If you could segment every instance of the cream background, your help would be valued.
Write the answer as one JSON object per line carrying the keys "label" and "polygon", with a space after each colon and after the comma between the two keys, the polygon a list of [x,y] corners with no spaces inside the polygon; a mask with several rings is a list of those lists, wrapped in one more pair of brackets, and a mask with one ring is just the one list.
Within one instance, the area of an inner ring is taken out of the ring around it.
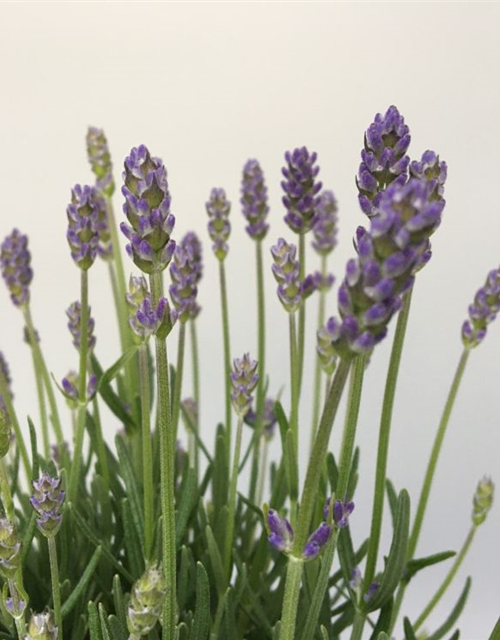
{"label": "cream background", "polygon": [[[88,124],[105,127],[119,180],[122,160],[131,147],[144,141],[168,166],[178,236],[195,228],[205,241],[206,269],[200,292],[203,420],[208,440],[222,411],[222,367],[217,270],[207,242],[204,202],[212,186],[224,186],[233,203],[231,249],[227,262],[234,355],[257,350],[252,328],[255,311],[253,247],[245,235],[238,203],[241,166],[248,157],[258,157],[266,173],[272,209],[268,247],[282,234],[291,237],[284,224],[279,182],[284,150],[305,144],[318,152],[323,183],[334,190],[340,203],[340,245],[331,262],[339,280],[351,250],[351,235],[364,218],[357,207],[355,179],[363,133],[376,112],[396,103],[412,130],[411,156],[416,157],[428,147],[436,149],[449,164],[444,221],[434,240],[434,259],[418,278],[400,379],[390,460],[390,474],[398,487],[407,486],[416,504],[426,457],[461,348],[459,332],[466,308],[488,270],[499,264],[500,216],[497,191],[500,156],[499,112],[500,5],[473,3],[34,3],[0,4],[0,115],[1,237],[15,225],[29,234],[35,277],[32,288],[33,312],[50,368],[59,379],[77,360],[66,327],[65,308],[77,297],[78,270],[72,265],[65,239],[65,209],[73,183],[91,181],[83,138]],[[493,326],[483,346],[473,353],[451,423],[419,549],[421,553],[460,547],[469,526],[472,494],[481,475],[488,472],[500,483],[499,381],[500,326]],[[467,574],[474,575],[473,591],[460,624],[464,640],[485,640],[500,612],[499,555],[500,511],[497,505],[481,530],[456,584],[431,622],[435,629],[456,597]],[[379,410],[390,343],[388,339],[378,350],[368,371],[359,429],[363,470],[351,527],[358,541],[368,529]],[[38,414],[28,349],[22,342],[22,322],[2,285],[0,289],[0,346],[11,365],[19,414]],[[267,273],[268,363],[273,393],[288,382],[287,320],[274,294],[275,284]],[[98,262],[91,272],[90,294],[98,335],[98,357],[110,364],[118,355],[114,313],[109,310],[110,290],[104,265]],[[415,581],[406,611],[414,619],[442,576],[443,568],[427,571],[427,583]],[[307,373],[302,402],[305,446],[312,379]],[[313,312],[310,305],[308,372],[312,371],[314,340]],[[111,437],[117,425],[111,421],[105,426]],[[115,207],[120,218],[121,196],[116,194]],[[330,313],[335,309],[335,294],[328,303]],[[340,426],[333,433],[337,447]]]}

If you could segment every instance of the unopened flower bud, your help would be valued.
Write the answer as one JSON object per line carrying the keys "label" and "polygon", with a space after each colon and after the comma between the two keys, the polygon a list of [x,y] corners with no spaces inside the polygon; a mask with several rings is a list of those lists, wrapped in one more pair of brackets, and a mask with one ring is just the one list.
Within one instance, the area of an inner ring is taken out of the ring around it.
{"label": "unopened flower bud", "polygon": [[161,614],[167,591],[167,585],[160,570],[155,566],[151,566],[145,572],[138,581],[135,582],[132,588],[127,614],[127,626],[132,638],[139,638],[148,634],[155,626]]}
{"label": "unopened flower bud", "polygon": [[38,516],[36,520],[37,525],[41,533],[47,537],[52,537],[56,535],[62,523],[62,509],[66,495],[61,486],[61,478],[55,478],[44,472],[38,480],[32,482],[34,492],[30,500],[31,504]]}
{"label": "unopened flower bud", "polygon": [[0,575],[7,580],[13,578],[17,572],[21,562],[21,542],[19,538],[17,530],[14,524],[5,518],[0,518]]}
{"label": "unopened flower bud", "polygon": [[27,633],[24,637],[24,640],[58,640],[58,628],[55,624],[52,612],[47,608],[43,613],[33,613],[28,624]]}
{"label": "unopened flower bud", "polygon": [[478,484],[473,500],[473,510],[472,517],[473,523],[477,526],[483,523],[492,507],[494,495],[494,485],[491,479],[492,478],[484,477]]}

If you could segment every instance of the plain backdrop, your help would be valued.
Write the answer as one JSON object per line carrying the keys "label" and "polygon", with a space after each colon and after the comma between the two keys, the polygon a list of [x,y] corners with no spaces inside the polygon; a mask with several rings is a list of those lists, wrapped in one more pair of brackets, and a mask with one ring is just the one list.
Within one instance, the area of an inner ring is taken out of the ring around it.
{"label": "plain backdrop", "polygon": [[[444,220],[433,240],[434,258],[417,279],[396,402],[388,471],[397,488],[407,487],[415,505],[431,443],[461,350],[460,327],[475,292],[500,259],[500,209],[497,190],[500,165],[499,113],[500,5],[477,3],[37,3],[0,4],[0,198],[2,238],[15,226],[29,234],[35,275],[32,287],[33,314],[51,370],[58,379],[78,363],[66,326],[65,310],[78,296],[79,273],[72,263],[65,238],[67,205],[72,185],[93,180],[84,152],[87,125],[103,126],[108,137],[119,185],[123,159],[133,145],[144,143],[167,164],[178,236],[193,228],[204,239],[206,272],[200,287],[200,331],[203,436],[211,443],[216,422],[223,414],[220,304],[216,263],[206,233],[205,202],[212,186],[224,186],[233,205],[231,247],[227,260],[232,346],[233,354],[256,353],[254,263],[254,246],[246,236],[239,204],[241,168],[248,157],[259,158],[269,187],[271,229],[265,243],[269,389],[274,395],[283,387],[283,403],[288,406],[287,318],[276,297],[268,250],[280,235],[293,239],[283,222],[280,179],[284,151],[304,144],[318,153],[323,185],[334,190],[340,204],[339,245],[329,264],[339,280],[352,249],[351,237],[364,218],[357,205],[355,179],[364,132],[376,113],[395,103],[404,115],[412,133],[411,156],[417,159],[425,149],[434,148],[449,165]],[[471,501],[477,481],[486,472],[500,482],[500,396],[499,392],[500,326],[493,325],[484,343],[471,356],[449,428],[419,547],[420,554],[460,548],[470,525]],[[486,640],[500,612],[500,510],[496,506],[480,531],[456,582],[428,624],[434,630],[443,620],[469,574],[473,576],[473,590],[460,624],[464,640]],[[380,404],[394,324],[388,339],[376,350],[367,373],[359,426],[362,471],[351,528],[357,542],[368,533]],[[22,339],[22,321],[2,284],[0,291],[0,348],[10,363],[19,414],[37,416],[37,403],[28,349]],[[96,322],[98,357],[108,365],[120,354],[107,270],[99,260],[90,272],[90,297]],[[315,341],[315,303],[308,310],[307,355],[301,418],[303,471],[306,463]],[[444,566],[427,571],[409,590],[405,613],[415,618],[444,575]],[[110,439],[120,425],[108,417],[105,427]],[[335,313],[336,293],[328,297],[328,313]],[[114,202],[120,220],[122,198],[118,190]],[[308,268],[317,268],[317,259],[309,249]],[[384,529],[383,552],[390,546],[389,529]],[[337,450],[341,419],[331,440]],[[189,365],[186,372],[186,394],[191,393]],[[169,348],[175,356],[176,335]],[[134,267],[125,257],[127,273]]]}

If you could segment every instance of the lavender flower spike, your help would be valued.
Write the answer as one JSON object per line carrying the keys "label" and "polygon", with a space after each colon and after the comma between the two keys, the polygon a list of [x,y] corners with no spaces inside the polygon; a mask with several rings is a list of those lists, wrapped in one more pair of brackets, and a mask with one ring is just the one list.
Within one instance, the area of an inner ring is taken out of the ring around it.
{"label": "lavender flower spike", "polygon": [[33,494],[30,500],[32,506],[38,515],[36,522],[39,529],[42,534],[47,537],[52,537],[56,535],[62,523],[62,509],[66,495],[61,486],[61,478],[52,477],[44,471],[38,480],[32,482],[33,490]]}
{"label": "lavender flower spike", "polygon": [[99,243],[99,228],[102,215],[103,200],[94,187],[77,185],[72,190],[71,201],[67,208],[68,227],[67,238],[71,251],[71,256],[80,269],[87,270],[92,266],[96,257]]}
{"label": "lavender flower spike", "polygon": [[196,302],[197,292],[197,288],[196,284],[198,273],[198,268],[193,253],[192,248],[190,244],[180,245],[176,247],[173,260],[170,266],[170,272],[172,283],[169,289],[171,298],[178,315],[179,321],[183,323],[197,315],[199,309]]}
{"label": "lavender flower spike", "polygon": [[295,311],[300,307],[302,300],[302,284],[299,278],[299,263],[296,257],[297,250],[295,245],[287,243],[283,238],[279,238],[277,244],[271,248],[271,252],[274,262],[272,266],[273,275],[278,283],[278,296],[285,309],[290,313]]}
{"label": "lavender flower spike", "polygon": [[112,174],[112,164],[106,137],[102,129],[90,126],[88,129],[86,139],[88,158],[92,170],[96,177],[96,188],[107,197],[111,197],[115,190],[115,186]]}
{"label": "lavender flower spike", "polygon": [[303,550],[303,558],[306,560],[312,560],[317,556],[328,541],[332,530],[332,526],[325,522],[322,522],[316,530],[310,536]]}
{"label": "lavender flower spike", "polygon": [[266,518],[266,526],[268,533],[268,539],[271,545],[279,551],[287,553],[291,552],[294,538],[294,532],[288,520],[279,516],[278,512],[273,509],[269,509]]}
{"label": "lavender flower spike", "polygon": [[[70,305],[66,312],[68,319],[68,327],[73,338],[73,344],[79,352],[81,345],[81,305],[78,300]],[[87,335],[87,348],[89,352],[95,347],[96,339],[93,333],[95,325],[95,322],[91,315],[90,306],[88,310]]]}
{"label": "lavender flower spike", "polygon": [[206,204],[206,210],[209,217],[208,230],[213,243],[212,248],[216,256],[220,261],[224,260],[229,250],[227,242],[231,231],[231,225],[229,219],[231,204],[227,199],[224,189],[220,188],[213,188],[210,194],[210,198]]}
{"label": "lavender flower spike", "polygon": [[381,194],[394,180],[401,184],[406,183],[409,158],[406,154],[411,140],[409,129],[404,120],[395,106],[390,106],[385,115],[377,114],[365,134],[365,143],[361,155],[362,161],[359,168],[356,181],[359,192],[359,203],[363,212],[369,216],[376,215]]}
{"label": "lavender flower spike", "polygon": [[500,309],[500,267],[490,271],[488,275],[484,286],[479,289],[474,298],[474,302],[469,307],[469,319],[464,322],[462,328],[462,339],[465,347],[468,349],[474,348],[480,344],[486,335],[488,326],[495,318]]}
{"label": "lavender flower spike", "polygon": [[252,402],[252,398],[251,394],[256,387],[259,377],[257,373],[258,363],[250,358],[248,353],[241,358],[233,360],[233,370],[230,375],[232,390],[231,396],[234,409],[238,415],[244,417],[248,411]]}
{"label": "lavender flower spike", "polygon": [[177,319],[177,313],[174,308],[171,311],[167,298],[160,298],[155,309],[153,306],[151,295],[148,293],[136,310],[129,318],[129,323],[132,329],[142,342],[146,342],[152,335],[156,335],[162,338],[166,337],[172,329]]}
{"label": "lavender flower spike", "polygon": [[13,229],[10,235],[5,238],[0,247],[0,266],[4,280],[10,292],[11,299],[15,306],[21,307],[29,303],[29,286],[33,277],[33,272],[30,265],[31,261],[31,255],[28,248],[28,237],[20,233],[19,229]]}
{"label": "lavender flower spike", "polygon": [[[70,371],[62,380],[61,384],[71,409],[75,409],[79,399],[79,375],[74,371]],[[95,395],[97,390],[97,378],[93,373],[89,378],[87,386],[87,402],[91,401]]]}
{"label": "lavender flower spike", "polygon": [[195,271],[195,281],[197,285],[202,278],[203,272],[202,245],[200,240],[196,233],[191,231],[185,234],[180,243],[182,247],[190,252]]}
{"label": "lavender flower spike", "polygon": [[266,221],[269,211],[267,189],[262,170],[258,161],[250,158],[244,166],[241,190],[241,202],[243,214],[248,222],[246,229],[247,233],[255,240],[261,240],[266,236],[269,226]]}
{"label": "lavender flower spike", "polygon": [[473,508],[472,519],[475,526],[482,524],[485,520],[493,504],[494,492],[495,487],[490,477],[485,477],[479,481],[473,500]]}
{"label": "lavender flower spike", "polygon": [[444,190],[444,186],[447,176],[447,166],[446,162],[440,160],[438,155],[433,150],[427,150],[422,155],[421,161],[412,161],[410,165],[410,176],[424,180],[426,180],[432,184],[430,200],[436,200],[443,199]]}
{"label": "lavender flower spike", "polygon": [[337,245],[338,224],[338,207],[336,199],[332,191],[325,190],[320,193],[318,203],[316,209],[316,220],[313,227],[313,234],[314,238],[311,244],[318,254],[325,256],[329,254]]}
{"label": "lavender flower spike", "polygon": [[[266,398],[264,404],[262,419],[262,427],[264,436],[268,439],[273,437],[277,420],[274,408],[275,404],[275,400],[272,398]],[[252,428],[255,428],[257,419],[256,411],[251,406],[245,417],[245,423]]]}
{"label": "lavender flower spike", "polygon": [[124,184],[121,191],[125,198],[123,209],[130,224],[122,223],[120,228],[129,241],[127,251],[140,270],[148,274],[166,269],[175,249],[175,242],[170,238],[175,224],[175,218],[170,212],[171,201],[167,179],[167,173],[161,159],[152,157],[145,145],[132,149],[129,156],[125,159]]}
{"label": "lavender flower spike", "polygon": [[149,566],[139,580],[134,583],[131,593],[127,613],[127,625],[130,635],[128,640],[137,640],[141,637],[146,636],[153,629],[160,617],[165,599],[167,589],[167,585],[160,569],[155,566]]}
{"label": "lavender flower spike", "polygon": [[281,170],[285,179],[281,184],[284,194],[282,201],[287,211],[284,220],[295,233],[304,234],[314,226],[316,219],[316,211],[319,201],[318,194],[323,184],[316,179],[320,168],[316,165],[317,153],[310,153],[305,146],[286,153],[285,159],[288,165]]}
{"label": "lavender flower spike", "polygon": [[27,629],[27,633],[22,640],[58,640],[59,636],[59,631],[54,621],[53,614],[48,608],[41,613],[32,613]]}

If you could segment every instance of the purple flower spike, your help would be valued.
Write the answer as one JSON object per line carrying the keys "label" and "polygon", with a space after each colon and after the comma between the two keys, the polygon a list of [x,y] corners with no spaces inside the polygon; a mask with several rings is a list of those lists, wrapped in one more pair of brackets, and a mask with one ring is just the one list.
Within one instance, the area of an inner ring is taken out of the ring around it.
{"label": "purple flower spike", "polygon": [[234,409],[239,416],[244,417],[248,411],[252,402],[252,398],[251,394],[257,385],[259,377],[257,373],[258,363],[250,358],[248,353],[241,358],[233,360],[233,370],[230,375],[230,380],[232,388],[231,396]]}
{"label": "purple flower spike", "polygon": [[322,183],[317,180],[319,168],[316,164],[317,153],[310,153],[305,146],[286,153],[285,159],[288,165],[281,170],[285,179],[281,184],[282,188],[285,193],[282,200],[287,211],[284,220],[295,233],[304,234],[313,227],[316,221],[316,212],[320,199],[318,195],[322,187]]}
{"label": "purple flower spike", "polygon": [[490,271],[488,275],[484,286],[479,289],[474,298],[474,302],[469,307],[469,319],[464,322],[462,328],[462,339],[465,347],[468,349],[474,348],[480,344],[486,335],[488,326],[495,318],[500,309],[500,267]]}
{"label": "purple flower spike", "polygon": [[198,284],[202,278],[203,272],[202,245],[200,240],[195,232],[188,232],[182,239],[180,244],[183,249],[189,252],[195,272],[195,283]]}
{"label": "purple flower spike", "polygon": [[280,517],[276,510],[269,509],[267,516],[268,539],[271,545],[279,551],[287,553],[291,552],[294,536],[294,532],[288,520]]}
{"label": "purple flower spike", "polygon": [[337,245],[338,224],[338,207],[336,199],[332,191],[324,190],[320,194],[318,203],[316,209],[316,220],[313,227],[313,232],[314,238],[311,244],[318,254],[325,256],[329,254]]}
{"label": "purple flower spike", "polygon": [[[62,380],[61,384],[71,408],[75,408],[79,393],[79,375],[74,371],[70,371]],[[87,385],[87,402],[91,401],[95,396],[97,388],[97,378],[93,373],[89,378]]]}
{"label": "purple flower spike", "polygon": [[355,506],[353,502],[348,502],[346,498],[346,501],[336,500],[333,507],[333,518],[335,523],[338,528],[346,528],[349,524],[349,517],[352,513]]}
{"label": "purple flower spike", "polygon": [[396,181],[400,184],[406,183],[409,161],[409,157],[406,153],[411,140],[409,129],[404,120],[395,106],[390,106],[385,115],[377,114],[365,134],[365,143],[361,155],[362,161],[359,168],[356,181],[359,192],[359,201],[362,211],[369,216],[376,215],[381,194],[386,189],[388,185]]}
{"label": "purple flower spike", "polygon": [[96,187],[98,191],[109,197],[114,193],[115,187],[112,174],[112,164],[106,137],[102,129],[94,127],[89,127],[86,138],[88,158],[92,170],[96,177]]}
{"label": "purple flower spike", "polygon": [[351,578],[351,579],[348,584],[351,589],[356,590],[360,589],[362,584],[362,575],[360,570],[357,566],[352,569]]}
{"label": "purple flower spike", "polygon": [[[83,186],[77,184],[72,190],[71,202],[67,208],[68,227],[67,236],[72,258],[80,269],[87,270],[92,266],[97,254],[99,242],[99,229],[102,225],[103,209],[104,205],[103,200],[95,188],[87,185]],[[104,208],[104,216],[106,215]]]}
{"label": "purple flower spike", "polygon": [[256,240],[261,240],[266,236],[269,226],[266,221],[269,211],[267,189],[261,167],[257,160],[252,159],[247,161],[243,169],[243,176],[241,190],[241,202],[243,214],[248,222],[246,230],[251,237]]}
{"label": "purple flower spike", "polygon": [[195,261],[191,244],[181,244],[176,247],[173,261],[170,267],[170,272],[172,283],[169,289],[173,304],[178,314],[179,322],[184,323],[190,319],[195,317],[199,311],[196,299],[197,293],[198,266]]}
{"label": "purple flower spike", "polygon": [[175,247],[175,242],[170,238],[175,224],[175,218],[170,212],[171,199],[168,187],[167,172],[161,159],[152,157],[144,144],[132,149],[124,164],[125,170],[123,174],[124,184],[121,191],[125,198],[123,209],[129,223],[121,223],[121,230],[129,241],[127,251],[140,270],[149,274],[166,268],[171,260]]}
{"label": "purple flower spike", "polygon": [[412,161],[410,165],[410,175],[416,178],[429,181],[432,185],[430,200],[434,199],[439,200],[443,198],[444,190],[444,186],[447,176],[447,163],[439,160],[439,156],[433,151],[427,149],[423,154],[420,162]]}
{"label": "purple flower spike", "polygon": [[65,493],[61,487],[61,479],[52,477],[48,474],[44,472],[38,480],[32,482],[33,490],[33,494],[30,500],[32,506],[38,515],[36,522],[41,533],[47,537],[52,537],[56,535],[62,523],[62,509],[65,498]]}
{"label": "purple flower spike", "polygon": [[364,595],[363,600],[367,603],[371,600],[379,588],[380,584],[376,582],[372,582],[369,587],[367,591]]}
{"label": "purple flower spike", "polygon": [[206,204],[206,210],[209,217],[208,228],[209,235],[213,242],[212,249],[218,260],[223,261],[229,251],[229,247],[227,243],[231,230],[231,225],[229,219],[231,204],[227,199],[224,189],[220,188],[213,188],[210,194],[210,198]]}
{"label": "purple flower spike", "polygon": [[[81,306],[80,302],[76,301],[67,309],[66,313],[69,321],[67,325],[73,338],[73,344],[77,350],[80,350],[81,344]],[[95,325],[95,321],[91,316],[91,310],[89,306],[88,312],[87,331],[87,348],[89,352],[95,347],[96,339],[93,333]]]}
{"label": "purple flower spike", "polygon": [[278,296],[285,309],[290,313],[295,311],[300,307],[302,300],[302,284],[299,278],[299,273],[300,269],[298,260],[296,258],[296,246],[292,244],[288,244],[283,238],[279,238],[277,244],[271,248],[271,252],[274,262],[272,266],[273,275],[278,283]]}
{"label": "purple flower spike", "polygon": [[327,543],[329,539],[332,529],[331,525],[323,521],[316,530],[310,536],[303,550],[303,558],[306,560],[311,560],[316,557]]}
{"label": "purple flower spike", "polygon": [[0,264],[2,275],[9,290],[11,299],[15,306],[21,307],[29,303],[29,286],[33,277],[33,272],[30,265],[31,261],[31,255],[28,248],[28,237],[20,233],[19,229],[13,229],[10,235],[5,238],[0,247]]}
{"label": "purple flower spike", "polygon": [[[277,418],[274,410],[275,400],[272,398],[266,398],[264,405],[262,419],[262,423],[263,433],[266,438],[269,439],[274,435]],[[257,419],[257,415],[253,407],[250,407],[245,417],[245,423],[255,429]]]}
{"label": "purple flower spike", "polygon": [[133,314],[129,317],[129,324],[134,332],[142,342],[146,342],[152,335],[156,335],[161,338],[166,337],[172,329],[177,319],[177,312],[170,308],[167,298],[160,298],[156,308],[153,307],[152,300],[149,292],[144,298]]}

